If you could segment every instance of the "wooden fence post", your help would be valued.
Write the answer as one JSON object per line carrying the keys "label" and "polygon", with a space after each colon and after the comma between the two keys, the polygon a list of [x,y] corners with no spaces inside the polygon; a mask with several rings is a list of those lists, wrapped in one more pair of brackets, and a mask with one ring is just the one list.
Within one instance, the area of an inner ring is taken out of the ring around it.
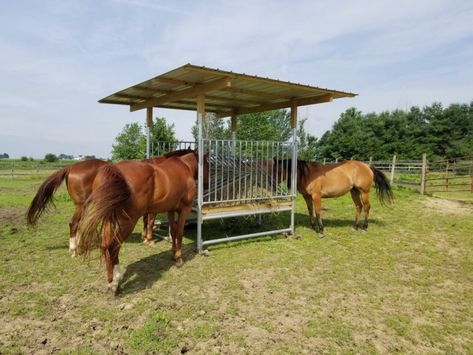
{"label": "wooden fence post", "polygon": [[425,194],[426,181],[427,175],[427,163],[426,154],[425,152],[422,156],[422,168],[421,179],[420,192],[422,195]]}
{"label": "wooden fence post", "polygon": [[446,190],[448,193],[449,179],[449,170],[450,166],[448,158],[446,161],[445,180],[446,178]]}
{"label": "wooden fence post", "polygon": [[370,155],[369,162],[370,167],[371,166],[373,161],[372,155],[371,157]]}
{"label": "wooden fence post", "polygon": [[392,185],[394,181],[395,169],[396,159],[396,155],[393,155],[392,165],[391,170],[390,182]]}

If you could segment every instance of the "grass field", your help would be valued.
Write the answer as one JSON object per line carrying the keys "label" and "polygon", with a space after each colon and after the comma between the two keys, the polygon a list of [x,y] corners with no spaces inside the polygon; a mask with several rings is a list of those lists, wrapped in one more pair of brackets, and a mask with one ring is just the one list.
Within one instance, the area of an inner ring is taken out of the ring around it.
{"label": "grass field", "polygon": [[[219,354],[382,353],[473,353],[473,204],[422,196],[407,189],[395,189],[395,204],[388,208],[380,206],[373,194],[370,230],[365,233],[351,231],[354,208],[349,196],[323,201],[326,237],[319,240],[308,226],[303,199],[298,200],[296,220],[298,238],[278,236],[218,245],[210,248],[210,257],[194,254],[193,243],[196,229],[187,229],[184,252],[184,266],[178,269],[172,263],[169,242],[160,241],[153,247],[142,245],[137,233],[128,239],[121,251],[121,264],[128,268],[119,294],[115,299],[105,292],[105,274],[97,252],[90,261],[70,258],[68,251],[68,220],[72,213],[72,206],[64,187],[57,194],[57,210],[45,215],[35,231],[27,229],[24,222],[24,213],[41,179],[24,178],[0,178],[0,353],[94,353]],[[214,236],[257,229],[254,219],[242,219],[236,222],[204,224],[204,233]],[[263,224],[288,225],[288,216],[281,215],[263,219]]]}

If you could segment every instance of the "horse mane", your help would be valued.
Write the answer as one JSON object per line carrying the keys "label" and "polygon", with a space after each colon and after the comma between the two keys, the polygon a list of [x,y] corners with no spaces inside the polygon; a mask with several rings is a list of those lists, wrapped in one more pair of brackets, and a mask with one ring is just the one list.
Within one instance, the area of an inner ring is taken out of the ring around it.
{"label": "horse mane", "polygon": [[195,151],[191,149],[187,148],[188,149],[182,149],[169,152],[163,155],[163,156],[167,158],[175,156],[182,156],[192,152],[195,153]]}
{"label": "horse mane", "polygon": [[[288,159],[280,160],[274,159],[275,164],[276,162],[278,163],[280,170],[281,168],[285,169],[287,166],[287,186],[290,190],[291,186],[292,176],[292,159]],[[297,160],[297,178],[298,180],[303,178],[308,174],[310,169],[309,166],[310,162],[303,160]]]}

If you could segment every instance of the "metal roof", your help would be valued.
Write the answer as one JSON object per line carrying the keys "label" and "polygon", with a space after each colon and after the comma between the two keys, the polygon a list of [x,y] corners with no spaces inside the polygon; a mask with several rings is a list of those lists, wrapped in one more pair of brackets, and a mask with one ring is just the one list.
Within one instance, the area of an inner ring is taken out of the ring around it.
{"label": "metal roof", "polygon": [[156,107],[187,110],[196,110],[197,104],[197,98],[200,94],[205,96],[205,111],[215,113],[222,118],[234,114],[241,114],[287,108],[293,105],[300,106],[326,102],[339,98],[356,96],[356,94],[301,84],[220,70],[187,64],[173,70],[120,91],[99,100],[100,103],[128,105],[131,112],[148,107]]}

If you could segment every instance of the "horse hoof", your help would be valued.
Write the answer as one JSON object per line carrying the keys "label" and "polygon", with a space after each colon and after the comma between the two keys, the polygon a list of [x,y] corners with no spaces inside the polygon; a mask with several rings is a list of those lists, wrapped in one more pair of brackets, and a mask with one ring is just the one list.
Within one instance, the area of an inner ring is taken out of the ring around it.
{"label": "horse hoof", "polygon": [[324,234],[322,233],[318,233],[317,235],[319,239],[320,239],[324,238]]}
{"label": "horse hoof", "polygon": [[118,292],[118,283],[114,281],[113,281],[108,284],[108,291],[114,296],[116,296]]}
{"label": "horse hoof", "polygon": [[365,228],[361,229],[362,234],[363,233],[367,233],[367,229],[363,229]]}
{"label": "horse hoof", "polygon": [[77,257],[77,254],[75,250],[71,250],[70,252],[71,258],[73,258]]}
{"label": "horse hoof", "polygon": [[183,262],[182,258],[180,258],[176,260],[176,267],[180,268],[181,267],[182,267],[184,263]]}

